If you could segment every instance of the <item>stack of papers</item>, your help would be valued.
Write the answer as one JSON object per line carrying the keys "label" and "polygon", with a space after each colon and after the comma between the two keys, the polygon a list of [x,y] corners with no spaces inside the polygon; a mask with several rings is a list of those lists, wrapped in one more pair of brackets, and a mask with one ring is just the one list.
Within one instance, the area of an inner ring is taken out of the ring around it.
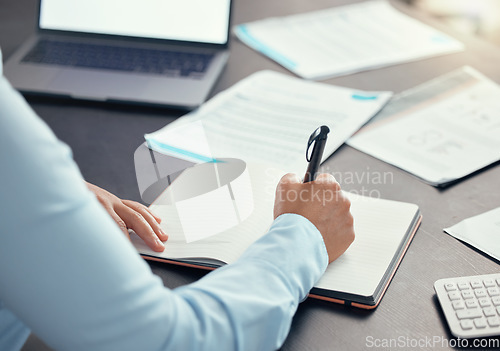
{"label": "stack of papers", "polygon": [[179,119],[156,132],[145,136],[149,147],[158,152],[197,163],[215,161],[220,158],[236,158],[244,161],[270,164],[276,168],[292,172],[304,173],[306,166],[305,152],[309,135],[320,125],[327,125],[332,131],[325,149],[323,160],[327,158],[355,132],[379,111],[392,96],[392,92],[369,92],[306,81],[270,71],[262,71],[250,76],[206,103],[199,109]]}
{"label": "stack of papers", "polygon": [[325,10],[279,18],[270,18],[236,26],[234,31],[238,38],[249,46],[274,60],[296,74],[307,79],[322,79],[424,58],[464,50],[463,44],[439,31],[397,11],[388,2],[380,0],[366,2]]}
{"label": "stack of papers", "polygon": [[472,68],[466,67],[396,96],[374,121],[349,140],[348,144],[366,153],[405,170],[434,186],[444,186],[500,160],[500,87]]}

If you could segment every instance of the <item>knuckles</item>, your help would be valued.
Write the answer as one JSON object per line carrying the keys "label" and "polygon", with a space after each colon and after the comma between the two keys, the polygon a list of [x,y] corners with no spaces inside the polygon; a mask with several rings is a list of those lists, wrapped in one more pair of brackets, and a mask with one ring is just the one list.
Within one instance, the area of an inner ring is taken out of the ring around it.
{"label": "knuckles", "polygon": [[291,184],[296,183],[297,177],[298,176],[292,173],[288,173],[284,175],[279,182],[280,185],[287,185]]}
{"label": "knuckles", "polygon": [[330,182],[330,186],[332,189],[333,190],[337,192],[341,191],[341,187],[339,183],[335,180],[331,183]]}
{"label": "knuckles", "polygon": [[132,211],[131,216],[133,221],[137,221],[140,222],[144,221],[144,217],[140,213],[133,210]]}
{"label": "knuckles", "polygon": [[120,229],[124,231],[127,231],[128,228],[124,221],[120,219],[121,220],[116,220],[116,222]]}
{"label": "knuckles", "polygon": [[348,198],[344,196],[343,199],[343,204],[345,208],[349,211],[351,207],[351,202]]}
{"label": "knuckles", "polygon": [[350,213],[345,216],[345,220],[346,224],[350,227],[353,227],[354,225],[354,219],[353,217]]}

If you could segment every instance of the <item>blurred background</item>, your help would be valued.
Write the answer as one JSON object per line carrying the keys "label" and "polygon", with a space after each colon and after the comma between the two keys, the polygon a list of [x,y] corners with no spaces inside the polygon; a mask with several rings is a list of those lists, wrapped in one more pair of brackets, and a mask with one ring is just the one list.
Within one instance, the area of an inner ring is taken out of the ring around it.
{"label": "blurred background", "polygon": [[402,0],[405,2],[430,14],[458,31],[476,35],[496,45],[500,45],[500,0]]}

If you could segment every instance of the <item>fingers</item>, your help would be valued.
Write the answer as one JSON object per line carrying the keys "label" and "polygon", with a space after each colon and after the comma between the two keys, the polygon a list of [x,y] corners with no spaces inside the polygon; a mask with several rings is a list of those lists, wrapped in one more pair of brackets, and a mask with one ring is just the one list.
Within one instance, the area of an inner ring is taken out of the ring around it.
{"label": "fingers", "polygon": [[[164,244],[160,240],[158,235],[153,229],[151,225],[145,218],[142,213],[124,204],[120,206],[116,206],[115,210],[117,214],[123,221],[126,224],[127,228],[133,229],[138,236],[141,237],[148,246],[155,251],[160,252],[164,251]],[[159,227],[158,223],[155,224]]]}
{"label": "fingers", "polygon": [[319,183],[332,183],[336,182],[336,181],[335,177],[331,174],[327,173],[322,173],[317,176],[315,181]]}
{"label": "fingers", "polygon": [[129,238],[130,238],[127,226],[123,220],[113,211],[108,211],[108,212],[112,218],[117,224],[121,231]]}
{"label": "fingers", "polygon": [[129,237],[128,228],[133,229],[146,243],[150,248],[156,251],[164,251],[164,246],[161,240],[165,241],[169,237],[161,228],[159,224],[162,220],[148,209],[148,208],[134,201],[122,200],[107,191],[87,182],[88,188],[93,192],[100,203],[117,224],[122,231]]}
{"label": "fingers", "polygon": [[323,173],[319,175],[313,183],[314,184],[326,186],[327,191],[340,192],[341,190],[340,184],[338,183],[333,175],[327,173]]}
{"label": "fingers", "polygon": [[[148,212],[156,221],[157,223],[161,223],[162,219],[155,214],[147,207],[140,204],[139,204],[142,208]],[[136,203],[136,202],[131,201],[131,202]],[[125,200],[128,201],[130,200]]]}
{"label": "fingers", "polygon": [[164,231],[159,224],[161,221],[161,219],[155,215],[145,206],[141,204],[134,201],[126,200],[122,200],[123,203],[129,207],[140,213],[149,224],[154,231],[160,239],[160,240],[165,241],[168,239],[168,235]]}
{"label": "fingers", "polygon": [[[279,183],[282,184],[298,184],[302,183],[302,181],[299,176],[293,173],[288,173],[282,177]],[[336,179],[335,178],[332,174],[326,173],[320,173],[316,178],[315,182],[318,183],[327,183],[325,184],[333,183],[337,183]]]}
{"label": "fingers", "polygon": [[298,176],[298,175],[291,173],[287,173],[289,174],[285,174],[281,179],[279,183],[282,184],[295,184],[302,183],[301,179]]}

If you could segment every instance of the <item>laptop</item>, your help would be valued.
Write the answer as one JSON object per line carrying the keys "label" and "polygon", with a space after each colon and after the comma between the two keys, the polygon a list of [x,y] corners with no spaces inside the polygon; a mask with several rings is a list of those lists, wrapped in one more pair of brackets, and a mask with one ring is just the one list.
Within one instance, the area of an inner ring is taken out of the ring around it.
{"label": "laptop", "polygon": [[231,0],[69,0],[41,0],[39,5],[38,28],[37,33],[20,47],[5,63],[4,74],[16,88],[25,93],[61,96],[84,100],[122,102],[192,109],[204,102],[227,62],[231,11]]}

